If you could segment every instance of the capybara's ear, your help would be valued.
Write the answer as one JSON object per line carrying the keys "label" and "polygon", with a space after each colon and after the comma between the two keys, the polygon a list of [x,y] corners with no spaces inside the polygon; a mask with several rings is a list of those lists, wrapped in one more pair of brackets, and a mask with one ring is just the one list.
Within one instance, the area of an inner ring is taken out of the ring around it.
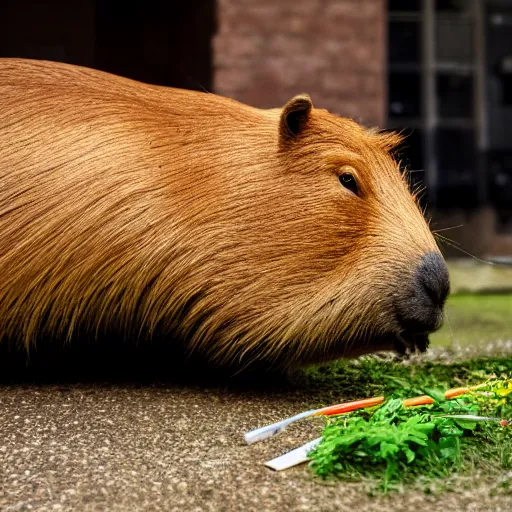
{"label": "capybara's ear", "polygon": [[296,137],[300,132],[308,121],[312,107],[312,101],[308,94],[301,94],[292,98],[284,107],[281,114],[280,125],[280,133],[282,137]]}

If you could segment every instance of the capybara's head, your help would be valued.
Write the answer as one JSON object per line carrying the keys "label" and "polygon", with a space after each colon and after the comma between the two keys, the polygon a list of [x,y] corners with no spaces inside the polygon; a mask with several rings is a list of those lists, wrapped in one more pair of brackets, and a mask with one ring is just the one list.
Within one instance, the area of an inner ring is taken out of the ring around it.
{"label": "capybara's head", "polygon": [[190,294],[201,292],[190,311],[188,338],[193,349],[204,350],[218,361],[244,365],[261,359],[278,364],[292,365],[382,350],[426,349],[429,333],[441,327],[443,307],[450,288],[447,268],[429,228],[391,152],[401,139],[396,135],[366,129],[353,121],[314,108],[308,95],[294,97],[283,109],[273,111],[274,123],[250,137],[255,148],[244,148],[246,132],[232,138],[233,147],[225,156],[221,178],[199,180],[196,191],[203,201],[197,204],[197,235],[200,260]]}
{"label": "capybara's head", "polygon": [[429,333],[439,328],[449,287],[448,270],[425,220],[392,155],[398,136],[367,129],[350,120],[314,108],[307,94],[295,97],[281,109],[259,110],[213,95],[153,87],[89,70],[58,64],[0,60],[5,86],[0,92],[0,195],[0,336],[32,343],[43,332],[71,338],[76,334],[118,335],[141,342],[158,339],[183,345],[188,353],[202,354],[216,364],[244,367],[258,361],[284,367],[387,349],[426,348]]}
{"label": "capybara's head", "polygon": [[[440,327],[449,287],[448,270],[431,232],[392,154],[400,140],[397,135],[366,129],[353,121],[314,108],[308,95],[294,97],[283,109],[274,111],[273,133],[258,132],[253,144],[261,144],[257,151],[237,147],[247,134],[233,138],[227,173],[222,182],[205,180],[204,187],[218,187],[214,192],[215,202],[203,201],[204,211],[198,212],[198,230],[212,235],[200,244],[200,271],[195,277],[196,292],[201,290],[190,317],[192,347],[204,350],[215,359],[241,365],[261,359],[279,364],[292,365],[383,350],[426,349],[429,333]],[[212,192],[201,189],[200,196],[207,199]],[[207,243],[216,249],[205,254]]]}

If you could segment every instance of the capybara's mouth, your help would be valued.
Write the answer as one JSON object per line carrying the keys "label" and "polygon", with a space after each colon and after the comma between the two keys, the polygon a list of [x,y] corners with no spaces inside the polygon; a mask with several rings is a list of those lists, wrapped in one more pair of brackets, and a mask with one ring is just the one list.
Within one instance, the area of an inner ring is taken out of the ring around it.
{"label": "capybara's mouth", "polygon": [[395,339],[393,347],[396,352],[401,355],[409,355],[414,352],[425,353],[429,345],[429,333],[412,333],[407,331],[403,331],[395,335]]}
{"label": "capybara's mouth", "polygon": [[[405,330],[403,330],[398,333],[390,333],[374,340],[369,348],[373,351],[393,351],[402,356],[408,356],[414,353],[425,353],[429,345],[429,332],[417,333]],[[362,352],[367,354],[367,350]]]}

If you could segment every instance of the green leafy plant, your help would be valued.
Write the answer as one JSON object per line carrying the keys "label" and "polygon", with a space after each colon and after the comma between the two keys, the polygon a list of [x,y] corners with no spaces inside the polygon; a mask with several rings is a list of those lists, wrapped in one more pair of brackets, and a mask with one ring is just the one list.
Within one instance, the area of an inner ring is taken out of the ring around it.
{"label": "green leafy plant", "polygon": [[[512,381],[506,379],[487,383],[477,391],[456,400],[445,400],[443,392],[437,389],[423,390],[436,401],[432,405],[416,407],[403,407],[402,392],[398,392],[382,406],[371,411],[357,411],[348,415],[328,419],[321,442],[311,455],[311,465],[316,474],[323,478],[335,477],[347,480],[370,479],[374,481],[374,488],[387,492],[405,483],[426,479],[440,478],[461,469],[467,459],[475,460],[474,450],[482,449],[502,467],[507,469],[512,463],[511,447],[512,441],[512,427],[502,427],[498,422],[486,422],[460,418],[445,417],[449,415],[485,415],[503,417],[512,416]],[[489,439],[495,443],[489,451]]]}

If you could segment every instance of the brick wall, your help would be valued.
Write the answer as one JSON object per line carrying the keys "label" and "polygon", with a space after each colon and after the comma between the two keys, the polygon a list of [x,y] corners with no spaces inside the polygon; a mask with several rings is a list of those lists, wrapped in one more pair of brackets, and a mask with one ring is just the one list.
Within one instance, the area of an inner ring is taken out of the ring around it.
{"label": "brick wall", "polygon": [[297,93],[306,92],[311,95],[314,105],[341,115],[354,118],[365,124],[383,126],[385,121],[386,69],[386,0],[217,0],[217,33],[213,41],[214,63],[214,90],[218,93],[261,108],[280,106]]}

